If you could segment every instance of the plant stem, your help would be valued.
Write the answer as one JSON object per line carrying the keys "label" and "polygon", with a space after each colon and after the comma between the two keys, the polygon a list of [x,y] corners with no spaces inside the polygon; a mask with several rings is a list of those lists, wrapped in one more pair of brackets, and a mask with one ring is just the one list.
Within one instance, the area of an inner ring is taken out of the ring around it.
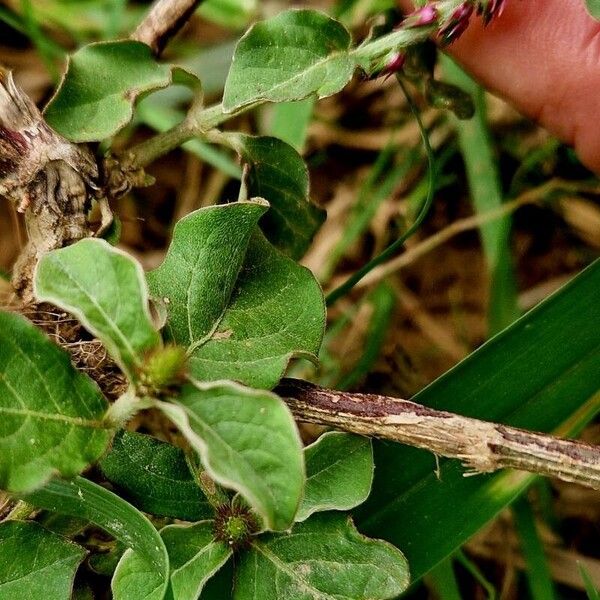
{"label": "plant stem", "polygon": [[202,0],[156,0],[149,12],[130,37],[134,40],[140,41],[150,46],[156,55],[160,54],[170,39],[182,28],[199,5]]}
{"label": "plant stem", "polygon": [[265,102],[257,102],[230,113],[225,113],[221,104],[214,105],[203,110],[194,115],[190,114],[180,123],[169,130],[159,134],[129,149],[126,154],[126,163],[129,168],[142,168],[147,166],[155,160],[180,146],[191,139],[196,137],[213,142],[222,140],[214,134],[219,133],[215,128],[228,120],[255,108]]}
{"label": "plant stem", "polygon": [[491,472],[504,468],[513,468],[577,483],[600,491],[600,448],[580,442],[567,440],[436,410],[405,400],[373,394],[349,393],[326,389],[300,380],[284,379],[276,391],[285,401],[298,420],[328,426],[358,434],[395,441],[431,451],[437,455],[461,460],[465,466],[479,473]]}

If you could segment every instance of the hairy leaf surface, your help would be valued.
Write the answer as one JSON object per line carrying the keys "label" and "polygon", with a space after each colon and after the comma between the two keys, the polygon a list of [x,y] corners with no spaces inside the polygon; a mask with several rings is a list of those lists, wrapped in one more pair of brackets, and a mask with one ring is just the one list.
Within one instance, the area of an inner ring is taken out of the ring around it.
{"label": "hairy leaf surface", "polygon": [[373,478],[373,453],[370,439],[341,432],[329,432],[322,435],[316,442],[305,448],[306,473],[307,477],[303,499],[295,521],[303,521],[316,512],[331,510],[349,510],[363,503],[369,495]]}
{"label": "hairy leaf surface", "polygon": [[168,317],[167,331],[174,341],[185,346],[201,343],[211,335],[229,304],[234,287],[244,260],[249,241],[259,219],[268,208],[268,204],[261,200],[249,201],[209,207],[191,213],[178,222],[173,233],[173,239],[164,262],[156,269],[147,275],[152,294],[167,303]]}
{"label": "hairy leaf surface", "polygon": [[201,458],[203,465],[214,480],[239,492],[263,518],[266,528],[278,530],[291,526],[301,498],[304,481],[304,464],[300,439],[293,418],[284,403],[272,393],[243,387],[234,383],[219,382],[211,384],[186,385],[179,397],[171,403],[161,402],[157,405],[178,427]]}
{"label": "hairy leaf surface", "polygon": [[43,257],[38,265],[35,276],[35,294],[38,300],[52,303],[74,314],[87,329],[100,339],[111,355],[131,379],[136,379],[136,372],[143,364],[145,354],[160,344],[160,337],[153,324],[149,312],[147,287],[141,266],[131,256],[109,245],[106,241],[97,239],[84,239],[70,246],[49,253]]}
{"label": "hairy leaf surface", "polygon": [[68,354],[53,343],[38,329],[23,317],[10,313],[0,312],[0,489],[15,492],[28,492],[42,485],[53,475],[59,473],[67,477],[76,475],[100,457],[107,447],[112,433],[102,421],[108,405],[97,386],[88,376],[78,372],[72,365]]}
{"label": "hairy leaf surface", "polygon": [[232,549],[224,543],[214,540],[213,521],[207,520],[188,525],[169,525],[160,531],[169,555],[170,565],[170,582],[172,597],[177,600],[197,600],[206,582],[232,555]]}
{"label": "hairy leaf surface", "polygon": [[123,40],[88,44],[76,52],[70,57],[66,73],[58,90],[45,109],[45,118],[54,129],[73,142],[86,142],[102,140],[115,134],[132,119],[135,100],[141,93],[168,86],[172,80],[171,66],[156,62],[149,47],[141,42]]}
{"label": "hairy leaf surface", "polygon": [[86,554],[85,549],[61,536],[47,530],[34,522],[6,521],[0,525],[0,598],[8,600],[70,600],[75,572]]}
{"label": "hairy leaf surface", "polygon": [[122,431],[115,437],[110,451],[100,463],[100,468],[108,480],[117,487],[120,494],[141,510],[147,513],[190,521],[197,521],[210,516],[212,511],[187,464],[183,450],[151,436]]}
{"label": "hairy leaf surface", "polygon": [[408,565],[402,553],[391,545],[381,541],[366,538],[357,531],[348,517],[334,513],[323,513],[295,526],[290,534],[272,534],[256,540],[249,551],[241,556],[236,572],[234,600],[330,600],[340,598],[347,600],[374,600],[395,598],[407,588],[409,581]]}
{"label": "hairy leaf surface", "polygon": [[321,98],[334,94],[344,87],[352,77],[356,63],[349,54],[351,39],[347,30],[338,22],[324,14],[313,10],[288,10],[272,18],[255,24],[241,39],[236,48],[225,86],[223,105],[224,110],[230,112],[254,102],[264,100],[276,102],[298,100],[314,94]]}
{"label": "hairy leaf surface", "polygon": [[168,330],[174,341],[190,346],[190,370],[195,379],[207,381],[226,379],[261,388],[273,388],[283,374],[290,359],[296,356],[314,357],[320,346],[325,322],[325,308],[321,289],[311,272],[284,256],[269,244],[255,227],[266,206],[263,202],[254,201],[226,205],[199,210],[180,221],[175,229],[174,238],[164,263],[148,275],[151,292],[166,301],[169,313]]}
{"label": "hairy leaf surface", "polygon": [[300,259],[307,251],[315,234],[325,219],[325,211],[311,202],[309,196],[309,180],[307,168],[302,158],[294,148],[285,142],[275,137],[259,137],[236,134],[234,142],[248,168],[245,173],[244,182],[250,197],[261,197],[266,199],[271,207],[261,220],[261,226],[270,242],[285,254],[296,260]]}

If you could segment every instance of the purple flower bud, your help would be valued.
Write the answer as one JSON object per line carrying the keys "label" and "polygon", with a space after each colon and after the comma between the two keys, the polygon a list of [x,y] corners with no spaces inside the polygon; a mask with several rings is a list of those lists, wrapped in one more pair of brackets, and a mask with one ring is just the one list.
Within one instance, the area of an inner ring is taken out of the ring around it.
{"label": "purple flower bud", "polygon": [[430,25],[435,23],[438,17],[438,12],[435,4],[431,3],[424,6],[416,10],[407,16],[406,20],[403,23],[404,26],[410,26],[417,27]]}
{"label": "purple flower bud", "polygon": [[394,52],[388,59],[380,74],[386,74],[390,75],[399,72],[403,67],[406,60],[406,54],[399,52]]}
{"label": "purple flower bud", "polygon": [[470,2],[466,1],[455,9],[447,22],[439,29],[438,35],[441,39],[443,45],[448,45],[450,44],[460,37],[469,25],[470,18],[473,12],[473,6]]}

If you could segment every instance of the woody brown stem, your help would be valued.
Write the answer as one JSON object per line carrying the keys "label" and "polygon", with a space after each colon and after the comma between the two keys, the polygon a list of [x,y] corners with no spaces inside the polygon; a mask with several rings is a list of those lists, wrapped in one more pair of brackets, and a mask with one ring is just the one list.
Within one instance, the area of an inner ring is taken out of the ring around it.
{"label": "woody brown stem", "polygon": [[140,41],[150,46],[156,55],[160,54],[170,39],[183,27],[202,0],[157,0],[153,5],[147,15],[132,35],[130,39]]}
{"label": "woody brown stem", "polygon": [[300,380],[284,379],[276,391],[285,401],[297,420],[328,426],[362,435],[390,440],[431,451],[437,455],[461,460],[465,466],[479,473],[491,472],[504,468],[513,468],[577,483],[600,491],[600,448],[595,446],[576,441],[567,440],[432,409],[413,402],[380,395],[342,392],[323,388]]}
{"label": "woody brown stem", "polygon": [[45,122],[38,108],[15,83],[11,73],[0,68],[0,194],[13,202],[19,211],[25,214],[28,236],[28,241],[19,258],[13,272],[13,284],[20,297],[26,302],[32,299],[32,273],[37,261],[44,253],[93,234],[87,217],[91,201],[97,189],[98,169],[93,156],[86,146],[73,144],[52,130]]}

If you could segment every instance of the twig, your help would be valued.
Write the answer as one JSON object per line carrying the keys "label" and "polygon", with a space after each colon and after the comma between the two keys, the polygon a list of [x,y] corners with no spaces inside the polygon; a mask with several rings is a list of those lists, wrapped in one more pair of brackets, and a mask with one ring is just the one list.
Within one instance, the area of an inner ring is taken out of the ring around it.
{"label": "twig", "polygon": [[285,401],[296,418],[301,421],[324,425],[367,436],[391,440],[430,451],[438,455],[461,460],[465,466],[479,473],[491,472],[504,468],[513,468],[577,483],[600,491],[600,448],[577,441],[564,440],[548,435],[534,433],[512,427],[483,421],[429,408],[409,401],[379,395],[342,392],[323,388],[300,380],[284,379],[276,391]]}
{"label": "twig", "polygon": [[150,11],[131,36],[131,39],[142,42],[150,46],[156,55],[160,55],[167,43],[187,22],[190,16],[203,0],[157,0],[153,5]]}

